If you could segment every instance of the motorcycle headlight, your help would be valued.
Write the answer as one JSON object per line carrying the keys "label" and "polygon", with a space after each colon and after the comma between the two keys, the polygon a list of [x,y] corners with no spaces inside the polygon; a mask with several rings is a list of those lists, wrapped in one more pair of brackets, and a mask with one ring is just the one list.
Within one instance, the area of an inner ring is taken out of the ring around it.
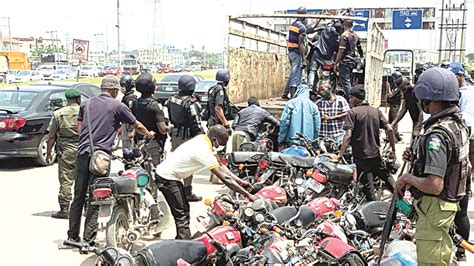
{"label": "motorcycle headlight", "polygon": [[245,216],[250,217],[252,217],[254,214],[255,213],[253,209],[251,208],[246,208],[244,211]]}
{"label": "motorcycle headlight", "polygon": [[344,217],[345,217],[346,222],[349,227],[354,228],[355,228],[357,224],[357,220],[356,219],[351,213],[347,213]]}
{"label": "motorcycle headlight", "polygon": [[265,219],[264,215],[260,213],[259,213],[255,216],[255,220],[259,223],[263,223]]}

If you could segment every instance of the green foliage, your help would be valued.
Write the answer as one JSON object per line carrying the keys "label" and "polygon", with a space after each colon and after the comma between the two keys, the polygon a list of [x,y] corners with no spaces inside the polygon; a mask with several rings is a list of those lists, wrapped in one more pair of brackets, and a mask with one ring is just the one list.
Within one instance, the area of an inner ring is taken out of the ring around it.
{"label": "green foliage", "polygon": [[32,52],[32,59],[37,60],[41,59],[41,57],[43,54],[62,53],[66,52],[65,49],[64,49],[60,47],[49,45],[38,45]]}
{"label": "green foliage", "polygon": [[186,61],[191,59],[199,61],[203,64],[213,66],[221,65],[222,61],[222,54],[220,53],[210,53],[202,51],[194,50],[189,51],[184,53],[184,58]]}
{"label": "green foliage", "polygon": [[469,62],[474,61],[474,53],[470,53],[465,56],[467,57]]}

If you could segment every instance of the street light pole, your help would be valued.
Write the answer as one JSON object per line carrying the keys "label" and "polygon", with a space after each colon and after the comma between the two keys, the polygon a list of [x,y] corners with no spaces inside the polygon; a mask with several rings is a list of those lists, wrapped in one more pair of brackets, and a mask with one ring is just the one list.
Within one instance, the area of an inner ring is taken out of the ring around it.
{"label": "street light pole", "polygon": [[9,47],[9,51],[11,54],[12,50],[12,41],[11,30],[10,17],[7,17],[8,23],[9,39],[10,44]]}
{"label": "street light pole", "polygon": [[117,26],[116,24],[117,30],[117,44],[118,46],[117,50],[118,54],[118,67],[121,68],[121,56],[120,39],[120,14],[119,10],[120,6],[120,0],[117,0]]}

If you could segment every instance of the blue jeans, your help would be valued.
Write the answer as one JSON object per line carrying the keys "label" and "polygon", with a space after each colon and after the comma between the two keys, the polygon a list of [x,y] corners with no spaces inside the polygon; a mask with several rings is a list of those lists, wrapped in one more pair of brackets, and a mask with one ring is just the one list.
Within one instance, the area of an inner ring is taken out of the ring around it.
{"label": "blue jeans", "polygon": [[338,71],[339,69],[339,86],[344,90],[346,99],[350,98],[349,97],[349,93],[351,88],[351,84],[350,79],[351,81],[352,68],[348,66],[343,64],[339,64]]}
{"label": "blue jeans", "polygon": [[319,58],[319,55],[317,51],[315,51],[312,56],[309,65],[308,72],[307,83],[310,88],[313,88],[313,86],[317,86],[318,85],[314,83],[317,83],[319,81],[318,72],[317,74],[318,69],[323,65],[322,60],[323,59]]}
{"label": "blue jeans", "polygon": [[301,84],[302,72],[302,57],[299,53],[291,51],[290,51],[288,55],[290,66],[290,75],[287,86],[286,87],[283,96],[287,96],[290,90],[290,87],[296,87]]}

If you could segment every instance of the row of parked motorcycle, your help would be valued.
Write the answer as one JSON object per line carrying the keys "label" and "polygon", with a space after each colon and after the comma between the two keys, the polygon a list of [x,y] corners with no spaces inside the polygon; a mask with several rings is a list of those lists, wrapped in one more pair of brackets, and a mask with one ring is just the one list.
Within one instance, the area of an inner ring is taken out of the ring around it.
{"label": "row of parked motorcycle", "polygon": [[134,150],[124,151],[123,157],[114,157],[124,163],[125,170],[111,176],[97,179],[90,189],[94,199],[93,205],[99,205],[99,219],[106,233],[106,248],[102,249],[79,243],[64,241],[65,245],[77,247],[84,253],[93,252],[98,254],[96,265],[314,265],[366,265],[379,263],[383,265],[416,265],[416,254],[413,242],[414,225],[408,216],[398,212],[389,233],[388,245],[381,247],[382,235],[393,191],[392,175],[397,172],[399,164],[384,152],[382,166],[387,176],[375,178],[379,201],[367,202],[361,188],[357,171],[353,164],[350,152],[345,155],[343,162],[333,162],[331,154],[338,152],[339,146],[336,141],[329,139],[313,141],[300,134],[292,140],[297,144],[281,151],[275,151],[270,131],[264,130],[255,143],[244,143],[239,151],[221,155],[221,161],[235,174],[253,184],[253,193],[260,198],[251,203],[240,195],[231,192],[204,201],[208,207],[207,215],[198,217],[199,231],[189,240],[160,240],[132,254],[132,245],[144,235],[159,236],[161,232],[171,225],[171,214],[166,202],[153,181],[154,171],[150,156],[146,153],[145,142],[140,142]]}

